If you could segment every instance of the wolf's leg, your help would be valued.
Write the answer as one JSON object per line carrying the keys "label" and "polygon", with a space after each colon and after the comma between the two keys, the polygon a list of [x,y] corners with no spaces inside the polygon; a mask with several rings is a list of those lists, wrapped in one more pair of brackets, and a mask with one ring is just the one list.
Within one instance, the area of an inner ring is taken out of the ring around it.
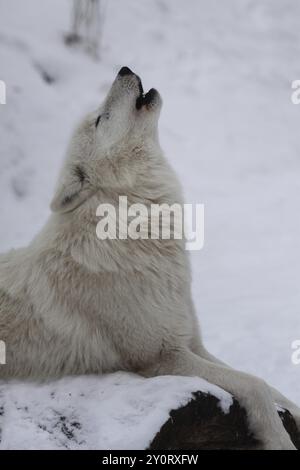
{"label": "wolf's leg", "polygon": [[[275,403],[282,407],[286,409],[291,413],[294,418],[300,433],[300,407],[288,399],[282,394],[277,390],[271,386],[269,386],[271,395]],[[232,368],[208,352],[203,345],[199,342],[194,350],[195,353],[201,357],[213,363],[227,368],[232,370]]]}
{"label": "wolf's leg", "polygon": [[270,386],[272,397],[275,403],[288,410],[292,415],[296,423],[299,433],[300,431],[300,407],[287,398],[280,392],[274,388]]}
{"label": "wolf's leg", "polygon": [[198,376],[226,390],[234,395],[242,406],[246,409],[250,427],[256,436],[262,443],[264,449],[295,449],[283,425],[272,400],[269,387],[262,380],[248,374],[231,369],[204,359],[187,349],[177,349],[179,350],[166,351],[162,356],[158,364],[144,371],[144,376],[171,375]]}

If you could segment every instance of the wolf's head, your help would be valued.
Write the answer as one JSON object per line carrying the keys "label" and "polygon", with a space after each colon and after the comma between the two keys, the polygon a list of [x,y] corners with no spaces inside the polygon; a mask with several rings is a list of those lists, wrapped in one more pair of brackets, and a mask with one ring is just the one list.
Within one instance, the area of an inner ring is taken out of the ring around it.
{"label": "wolf's head", "polygon": [[119,190],[131,186],[139,173],[146,176],[147,166],[147,155],[159,154],[159,147],[157,127],[162,101],[158,92],[154,88],[144,95],[141,79],[127,67],[123,67],[119,72],[103,104],[95,111],[89,114],[78,127],[73,136],[69,148],[66,162],[63,168],[54,198],[51,205],[52,211],[63,213],[73,211],[100,189],[114,187]]}

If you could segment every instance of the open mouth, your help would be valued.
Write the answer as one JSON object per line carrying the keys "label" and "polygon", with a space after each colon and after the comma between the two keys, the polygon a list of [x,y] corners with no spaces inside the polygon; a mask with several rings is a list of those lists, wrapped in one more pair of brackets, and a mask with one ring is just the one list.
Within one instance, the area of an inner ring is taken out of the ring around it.
{"label": "open mouth", "polygon": [[138,76],[140,94],[137,99],[136,102],[136,109],[139,110],[144,106],[147,107],[153,103],[156,95],[157,95],[157,91],[153,88],[152,88],[146,93],[144,93],[142,82],[140,78]]}
{"label": "open mouth", "polygon": [[136,104],[136,109],[138,110],[145,106],[147,107],[153,103],[157,92],[154,88],[152,88],[145,94],[144,95],[143,90],[138,98],[137,97]]}
{"label": "open mouth", "polygon": [[152,88],[146,93],[144,93],[142,82],[139,76],[137,75],[130,69],[126,66],[125,66],[120,69],[120,70],[118,74],[119,77],[122,77],[130,75],[134,75],[138,81],[139,93],[139,95],[136,101],[136,109],[139,110],[144,107],[149,108],[154,105],[156,97],[157,97],[158,93],[154,88]]}

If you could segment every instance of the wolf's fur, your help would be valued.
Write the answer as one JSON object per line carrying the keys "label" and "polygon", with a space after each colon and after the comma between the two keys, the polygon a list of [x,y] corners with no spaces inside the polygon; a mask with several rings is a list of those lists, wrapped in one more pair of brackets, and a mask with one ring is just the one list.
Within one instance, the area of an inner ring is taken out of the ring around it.
{"label": "wolf's fur", "polygon": [[[141,85],[136,74],[118,74],[105,103],[96,111],[85,118],[74,134],[51,207],[53,212],[46,226],[27,248],[13,251],[0,257],[0,339],[7,343],[7,364],[0,367],[0,378],[48,379],[68,374],[99,373],[120,370],[134,371],[147,376],[162,374],[195,375],[202,377],[233,393],[247,409],[249,422],[264,448],[294,448],[281,423],[272,400],[271,390],[262,380],[228,368],[209,354],[202,344],[190,292],[190,270],[188,257],[182,240],[99,240],[96,236],[96,210],[100,203],[110,203],[117,206],[119,195],[127,195],[129,204],[138,202],[142,204],[183,202],[180,186],[175,175],[163,155],[158,142],[157,122],[161,105],[160,95],[156,92],[152,101],[136,110],[136,101],[141,91]],[[273,399],[291,409],[299,423],[300,412],[297,407],[273,390]]]}

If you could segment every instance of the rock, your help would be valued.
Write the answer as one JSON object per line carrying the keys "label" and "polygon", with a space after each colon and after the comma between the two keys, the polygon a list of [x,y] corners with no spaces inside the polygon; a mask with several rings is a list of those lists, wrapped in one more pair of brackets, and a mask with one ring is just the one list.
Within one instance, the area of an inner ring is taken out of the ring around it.
{"label": "rock", "polygon": [[[249,429],[245,410],[240,405],[235,398],[227,414],[223,412],[218,399],[212,395],[199,392],[193,394],[194,398],[186,405],[170,412],[170,417],[161,428],[151,443],[149,449],[154,450],[187,450],[192,449],[197,450],[220,449],[254,449],[259,445],[259,441],[255,438]],[[296,447],[300,450],[300,435],[290,411],[286,410],[278,412],[286,429],[289,433]]]}

